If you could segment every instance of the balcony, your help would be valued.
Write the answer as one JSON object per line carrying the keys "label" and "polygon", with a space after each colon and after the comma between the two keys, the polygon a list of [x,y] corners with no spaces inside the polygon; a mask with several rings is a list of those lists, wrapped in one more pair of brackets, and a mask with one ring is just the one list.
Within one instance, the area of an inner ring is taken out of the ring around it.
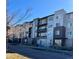
{"label": "balcony", "polygon": [[38,22],[38,26],[48,25],[47,24],[47,19],[40,19]]}
{"label": "balcony", "polygon": [[54,39],[66,39],[66,34],[65,36],[66,30],[64,26],[58,26],[60,27],[55,27],[54,30]]}
{"label": "balcony", "polygon": [[42,26],[46,26],[47,24],[47,22],[43,23],[38,23],[38,27]]}
{"label": "balcony", "polygon": [[45,29],[38,29],[37,31],[38,33],[43,32],[47,32],[47,28],[43,28]]}
{"label": "balcony", "polygon": [[47,39],[47,36],[39,36],[38,39]]}

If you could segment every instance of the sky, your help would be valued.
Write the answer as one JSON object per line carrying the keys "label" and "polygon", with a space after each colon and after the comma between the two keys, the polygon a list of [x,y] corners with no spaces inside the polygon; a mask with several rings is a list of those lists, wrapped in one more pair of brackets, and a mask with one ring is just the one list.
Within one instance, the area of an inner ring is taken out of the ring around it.
{"label": "sky", "polygon": [[36,18],[42,17],[50,15],[54,13],[54,11],[56,11],[60,9],[63,9],[67,11],[68,12],[72,12],[73,10],[73,0],[8,0],[7,3],[7,8],[9,15],[13,15],[11,14],[15,13],[19,14],[13,19],[15,20],[11,21],[15,23],[20,17],[18,17],[24,15],[24,14],[27,9],[31,9],[32,10],[28,13],[30,13],[30,17],[26,19],[25,17],[21,22],[18,23],[22,23],[27,21],[31,21]]}

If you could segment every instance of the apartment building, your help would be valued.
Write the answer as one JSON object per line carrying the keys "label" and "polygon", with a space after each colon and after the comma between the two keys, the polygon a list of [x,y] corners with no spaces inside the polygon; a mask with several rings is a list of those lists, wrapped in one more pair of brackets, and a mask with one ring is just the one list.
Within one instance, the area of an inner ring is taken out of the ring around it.
{"label": "apartment building", "polygon": [[31,22],[25,22],[25,23],[17,25],[13,27],[11,27],[8,31],[8,33],[9,39],[14,40],[16,37],[17,41],[19,41],[23,42],[25,38],[26,39],[30,37],[31,37],[31,29],[32,25]]}
{"label": "apartment building", "polygon": [[24,23],[19,25],[16,25],[15,28],[15,32],[14,30],[16,38],[20,38],[29,37],[29,28],[33,27],[32,26],[31,23],[27,22]]}
{"label": "apartment building", "polygon": [[31,43],[32,41],[32,44],[45,47],[52,47],[50,46],[59,47],[64,47],[71,48],[73,45],[73,12],[67,12],[63,9],[59,10],[58,10],[54,12],[54,14],[46,16],[41,18],[37,18],[30,22],[26,22],[21,25],[19,25],[15,26],[14,32],[13,32],[15,37],[20,38],[26,38],[24,37],[32,38]]}
{"label": "apartment building", "polygon": [[71,12],[67,13],[64,9],[60,9],[62,10],[55,11],[54,14],[41,18],[37,18],[33,20],[32,33],[33,36],[31,37],[35,39],[33,40],[37,41],[35,43],[40,46],[48,47],[53,46],[64,47],[62,46],[68,47],[72,47],[73,43],[72,40],[73,42],[73,13]]}
{"label": "apartment building", "polygon": [[14,32],[14,27],[10,27],[10,30],[9,28],[7,34],[8,38],[11,38],[9,39],[13,38]]}

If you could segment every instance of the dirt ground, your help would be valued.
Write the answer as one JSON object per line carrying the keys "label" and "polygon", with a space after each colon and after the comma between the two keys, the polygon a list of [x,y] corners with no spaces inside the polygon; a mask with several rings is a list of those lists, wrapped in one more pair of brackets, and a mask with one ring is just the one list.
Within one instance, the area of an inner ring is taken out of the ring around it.
{"label": "dirt ground", "polygon": [[15,53],[7,53],[6,55],[6,59],[30,59],[32,58],[22,56],[22,55]]}

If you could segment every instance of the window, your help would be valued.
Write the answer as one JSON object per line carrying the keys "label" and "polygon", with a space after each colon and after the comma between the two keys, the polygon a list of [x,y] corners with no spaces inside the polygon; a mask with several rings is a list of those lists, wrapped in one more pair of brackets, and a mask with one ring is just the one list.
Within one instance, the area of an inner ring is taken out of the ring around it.
{"label": "window", "polygon": [[46,36],[46,33],[39,33],[39,36]]}
{"label": "window", "polygon": [[49,17],[49,21],[53,21],[53,17]]}
{"label": "window", "polygon": [[28,32],[26,30],[26,35],[28,38]]}
{"label": "window", "polygon": [[37,26],[37,22],[38,23],[36,19],[35,24],[35,26]]}
{"label": "window", "polygon": [[37,30],[37,26],[33,29]]}
{"label": "window", "polygon": [[50,40],[50,47],[52,44],[52,40]]}
{"label": "window", "polygon": [[60,35],[60,31],[58,29],[55,34],[58,35]]}
{"label": "window", "polygon": [[58,16],[56,16],[56,19],[58,19]]}
{"label": "window", "polygon": [[45,26],[41,26],[43,27],[39,27],[39,29],[45,29],[47,27]]}
{"label": "window", "polygon": [[37,33],[35,31],[35,37],[37,37]]}
{"label": "window", "polygon": [[72,23],[68,23],[68,27],[69,29],[72,25]]}
{"label": "window", "polygon": [[41,36],[46,36],[46,33],[41,33]]}
{"label": "window", "polygon": [[58,23],[56,23],[56,26],[60,26],[60,24]]}
{"label": "window", "polygon": [[70,26],[72,26],[72,23],[70,23]]}
{"label": "window", "polygon": [[42,45],[42,41],[40,39],[40,45]]}
{"label": "window", "polygon": [[28,33],[26,35],[28,38]]}
{"label": "window", "polygon": [[61,47],[60,46],[62,45],[62,41],[60,40],[55,40],[55,46]]}
{"label": "window", "polygon": [[50,28],[54,25],[49,25],[48,28]]}
{"label": "window", "polygon": [[43,20],[40,20],[39,24],[44,24],[48,21],[45,19],[41,19]]}
{"label": "window", "polygon": [[72,35],[72,32],[70,32],[70,35]]}
{"label": "window", "polygon": [[71,14],[69,14],[68,17],[70,19],[72,19],[73,15]]}

